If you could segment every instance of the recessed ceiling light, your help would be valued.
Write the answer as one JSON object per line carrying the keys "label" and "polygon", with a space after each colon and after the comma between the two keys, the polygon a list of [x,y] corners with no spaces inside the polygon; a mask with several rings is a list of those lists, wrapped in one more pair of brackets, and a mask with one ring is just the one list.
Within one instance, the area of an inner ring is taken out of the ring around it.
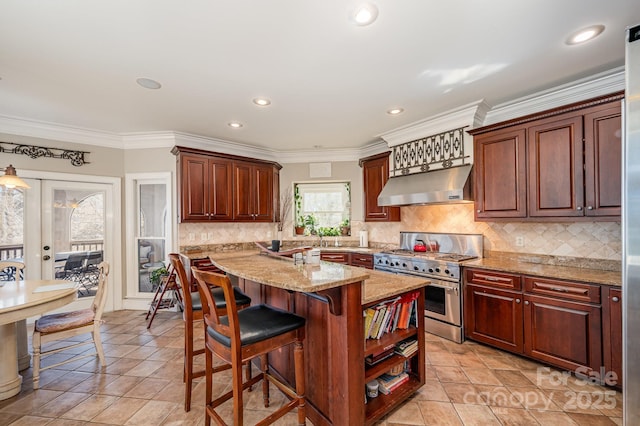
{"label": "recessed ceiling light", "polygon": [[350,20],[356,25],[360,26],[364,26],[368,25],[372,23],[377,19],[378,15],[378,9],[376,5],[372,3],[363,3],[357,6],[351,11],[350,16]]}
{"label": "recessed ceiling light", "polygon": [[235,129],[238,129],[243,127],[243,124],[241,122],[235,121],[233,121],[228,123],[229,126]]}
{"label": "recessed ceiling light", "polygon": [[271,104],[271,101],[267,98],[262,97],[258,97],[253,99],[253,103],[259,106],[267,106]]}
{"label": "recessed ceiling light", "polygon": [[404,112],[404,109],[402,108],[397,107],[397,108],[388,109],[387,114],[392,115],[398,115]]}
{"label": "recessed ceiling light", "polygon": [[145,88],[154,90],[162,87],[160,83],[154,80],[147,78],[138,78],[136,81],[140,86]]}
{"label": "recessed ceiling light", "polygon": [[571,45],[579,44],[585,42],[594,38],[601,34],[605,29],[604,25],[595,25],[582,29],[574,33],[566,40],[566,44]]}

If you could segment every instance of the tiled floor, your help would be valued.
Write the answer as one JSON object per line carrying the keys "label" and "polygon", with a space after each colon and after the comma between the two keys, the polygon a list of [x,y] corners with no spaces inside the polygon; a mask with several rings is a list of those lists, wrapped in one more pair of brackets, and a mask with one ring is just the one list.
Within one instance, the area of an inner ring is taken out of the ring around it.
{"label": "tiled floor", "polygon": [[[194,387],[193,408],[188,414],[183,409],[182,358],[182,322],[180,314],[163,311],[155,319],[151,329],[147,331],[143,313],[138,311],[121,311],[106,314],[102,333],[108,366],[101,372],[94,357],[42,372],[40,391],[32,391],[31,369],[23,371],[24,381],[21,394],[0,403],[0,425],[70,425],[93,424],[133,425],[183,425],[203,423],[204,380],[200,378]],[[401,407],[388,415],[379,425],[581,425],[601,425],[622,424],[622,395],[608,388],[590,384],[525,359],[470,342],[458,345],[427,334],[427,384]],[[260,391],[245,394],[245,424],[252,424],[265,414]],[[270,410],[275,410],[285,399],[274,389]],[[220,392],[229,382],[220,373],[215,392]],[[296,424],[295,413],[290,413],[277,424]],[[225,413],[230,414],[230,403],[226,403]]]}

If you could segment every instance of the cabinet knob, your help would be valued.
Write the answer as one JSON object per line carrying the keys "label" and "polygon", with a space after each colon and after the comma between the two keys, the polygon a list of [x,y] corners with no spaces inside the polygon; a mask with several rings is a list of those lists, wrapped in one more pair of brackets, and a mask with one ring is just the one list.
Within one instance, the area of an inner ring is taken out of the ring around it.
{"label": "cabinet knob", "polygon": [[620,300],[619,297],[615,296],[612,298],[613,303],[614,302],[618,302]]}
{"label": "cabinet knob", "polygon": [[481,210],[479,209],[477,209],[477,213],[481,213]]}
{"label": "cabinet knob", "polygon": [[514,300],[516,301],[515,302],[518,304],[522,301],[518,298]]}
{"label": "cabinet knob", "polygon": [[593,206],[588,206],[587,209],[589,210],[593,210]]}
{"label": "cabinet knob", "polygon": [[578,211],[582,211],[583,209],[583,207],[582,206],[578,206],[577,209]]}
{"label": "cabinet knob", "polygon": [[529,301],[525,301],[524,303],[525,305],[529,305]]}

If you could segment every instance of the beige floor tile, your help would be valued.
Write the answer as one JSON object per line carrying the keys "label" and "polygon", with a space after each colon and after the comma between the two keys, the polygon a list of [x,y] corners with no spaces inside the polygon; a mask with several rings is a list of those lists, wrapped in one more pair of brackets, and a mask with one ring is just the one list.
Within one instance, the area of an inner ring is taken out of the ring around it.
{"label": "beige floor tile", "polygon": [[503,385],[507,386],[526,387],[533,387],[535,384],[531,382],[528,378],[519,371],[511,370],[493,369],[492,371],[493,373]]}
{"label": "beige floor tile", "polygon": [[0,420],[0,424],[4,425],[19,426],[37,426],[49,424],[53,420],[49,417],[43,417],[27,415],[22,417],[18,416],[4,417],[3,415]]}
{"label": "beige floor tile", "polygon": [[454,404],[457,413],[465,426],[482,426],[501,425],[500,421],[496,417],[488,406],[480,405],[458,404]]}
{"label": "beige floor tile", "polygon": [[462,368],[456,367],[440,366],[436,365],[434,367],[438,380],[442,383],[446,382],[461,383],[469,383],[470,381],[468,377],[465,374]]}
{"label": "beige floor tile", "polygon": [[418,401],[417,403],[421,411],[425,426],[426,425],[433,425],[450,426],[463,425],[452,403],[447,402],[433,401]]}
{"label": "beige floor tile", "polygon": [[571,419],[566,413],[562,412],[551,411],[537,410],[529,410],[529,412],[541,425],[548,426],[579,426],[576,422]]}
{"label": "beige floor tile", "polygon": [[47,417],[59,417],[66,412],[91,396],[91,394],[71,392],[66,392],[40,407],[38,414]]}
{"label": "beige floor tile", "polygon": [[613,420],[605,416],[586,413],[567,413],[570,418],[575,421],[578,425],[583,426],[608,426],[617,424]]}
{"label": "beige floor tile", "polygon": [[164,361],[156,361],[144,360],[131,369],[122,374],[127,376],[146,377],[150,376],[156,371],[166,365]]}
{"label": "beige floor tile", "polygon": [[501,421],[503,425],[516,426],[538,426],[539,423],[526,409],[499,407],[492,407],[493,414]]}
{"label": "beige floor tile", "polygon": [[451,402],[459,404],[482,405],[486,405],[486,401],[478,391],[475,386],[469,383],[468,384],[452,383],[442,383],[442,385]]}
{"label": "beige floor tile", "polygon": [[113,402],[112,404],[96,416],[92,418],[92,422],[123,425],[137,412],[147,403],[147,400],[135,398],[122,397]]}
{"label": "beige floor tile", "polygon": [[179,404],[172,402],[149,400],[131,417],[123,424],[130,426],[138,425],[142,426],[151,425],[157,425],[162,424],[173,410],[178,408],[182,408]]}
{"label": "beige floor tile", "polygon": [[130,398],[152,399],[157,393],[162,393],[164,389],[172,383],[168,380],[159,379],[153,378],[145,378],[128,391],[124,396]]}
{"label": "beige floor tile", "polygon": [[400,407],[388,415],[386,420],[390,424],[415,425],[425,425],[419,403],[412,401],[404,404]]}
{"label": "beige floor tile", "polygon": [[470,382],[476,384],[496,385],[500,385],[503,383],[491,372],[493,371],[486,368],[462,367],[462,369],[467,377],[468,377]]}
{"label": "beige floor tile", "polygon": [[60,416],[60,418],[73,420],[88,421],[92,419],[116,401],[118,398],[114,396],[102,395],[93,395],[86,399]]}

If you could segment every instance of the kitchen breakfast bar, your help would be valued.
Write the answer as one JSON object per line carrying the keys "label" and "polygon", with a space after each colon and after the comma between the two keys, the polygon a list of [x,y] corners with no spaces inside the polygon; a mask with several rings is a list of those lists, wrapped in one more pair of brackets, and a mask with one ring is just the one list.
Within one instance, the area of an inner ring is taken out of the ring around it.
{"label": "kitchen breakfast bar", "polygon": [[[318,264],[304,264],[285,257],[265,255],[252,252],[210,253],[209,257],[214,265],[226,273],[252,300],[252,304],[264,303],[293,312],[306,318],[305,357],[307,416],[315,425],[341,425],[372,424],[400,404],[425,383],[424,324],[421,317],[424,307],[424,287],[430,282],[426,279],[396,275],[323,261]],[[365,339],[363,311],[383,301],[393,299],[404,294],[417,292],[417,320],[408,328],[385,334],[379,339]],[[403,365],[410,379],[390,393],[365,400],[365,384],[398,365]],[[268,354],[270,371],[290,383],[294,383],[293,352],[289,347]],[[418,351],[406,359],[398,354],[372,366],[366,365],[364,357],[378,353],[408,339],[418,340]]]}

